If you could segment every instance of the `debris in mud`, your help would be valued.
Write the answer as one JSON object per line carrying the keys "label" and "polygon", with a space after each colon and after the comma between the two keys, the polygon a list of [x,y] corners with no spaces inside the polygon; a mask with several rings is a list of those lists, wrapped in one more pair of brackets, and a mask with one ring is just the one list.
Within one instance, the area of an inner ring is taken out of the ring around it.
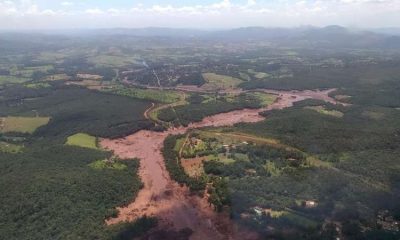
{"label": "debris in mud", "polygon": [[[101,146],[106,149],[111,150],[122,159],[139,158],[141,162],[139,174],[144,184],[135,201],[124,207],[118,208],[119,212],[118,217],[105,220],[108,225],[128,221],[133,221],[145,215],[150,216],[157,216],[161,223],[158,231],[153,232],[144,239],[224,239],[258,239],[255,235],[250,233],[242,234],[246,231],[239,232],[234,229],[238,228],[229,218],[213,211],[208,203],[207,199],[191,194],[188,188],[173,181],[168,174],[161,151],[165,138],[170,134],[181,134],[190,129],[212,126],[227,126],[242,122],[254,122],[261,121],[265,118],[259,114],[265,111],[290,107],[296,102],[307,99],[317,99],[333,103],[338,102],[327,95],[334,90],[322,91],[283,92],[275,91],[268,91],[280,96],[274,103],[265,108],[257,109],[245,109],[207,117],[200,122],[193,123],[188,126],[171,129],[161,132],[143,130],[124,138],[113,140],[104,138],[101,142]],[[184,231],[174,231],[178,229],[187,229]]]}
{"label": "debris in mud", "polygon": [[171,190],[166,190],[165,192],[164,190],[164,195],[168,197],[173,195],[173,191]]}

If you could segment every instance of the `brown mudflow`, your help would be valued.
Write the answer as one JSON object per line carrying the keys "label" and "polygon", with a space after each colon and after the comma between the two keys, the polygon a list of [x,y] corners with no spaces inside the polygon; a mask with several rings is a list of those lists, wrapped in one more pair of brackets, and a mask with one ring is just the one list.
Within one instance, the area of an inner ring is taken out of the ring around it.
{"label": "brown mudflow", "polygon": [[306,99],[316,99],[334,103],[338,103],[327,95],[335,89],[323,91],[296,91],[286,92],[265,90],[265,92],[279,95],[275,102],[266,108],[258,109],[247,109],[218,114],[213,116],[207,117],[200,122],[192,123],[187,127],[172,128],[164,132],[158,132],[143,130],[121,139],[101,139],[101,146],[112,151],[122,159],[133,158],[139,158],[141,163],[139,174],[144,184],[136,199],[126,207],[118,208],[119,212],[118,217],[105,220],[107,224],[113,224],[125,221],[132,221],[143,216],[156,216],[159,220],[159,229],[178,229],[189,228],[194,231],[189,239],[256,239],[257,235],[240,229],[232,222],[226,214],[220,214],[213,211],[206,198],[201,198],[196,195],[192,195],[187,187],[181,186],[171,179],[165,166],[161,151],[165,138],[170,134],[181,134],[186,132],[187,130],[209,126],[228,126],[242,122],[256,122],[264,119],[259,113],[267,110],[287,108],[293,106],[293,103]]}

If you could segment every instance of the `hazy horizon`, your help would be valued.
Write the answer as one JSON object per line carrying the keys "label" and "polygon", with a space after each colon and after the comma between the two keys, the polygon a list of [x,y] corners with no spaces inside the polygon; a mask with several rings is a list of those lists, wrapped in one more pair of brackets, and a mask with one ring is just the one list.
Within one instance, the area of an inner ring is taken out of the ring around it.
{"label": "hazy horizon", "polygon": [[0,30],[16,30],[77,29],[122,28],[137,28],[158,27],[196,29],[227,29],[251,26],[272,27],[295,27],[312,25],[319,27],[330,25],[337,25],[359,29],[400,27],[400,1],[394,0],[329,0],[325,1],[315,0],[210,0],[203,1],[193,0],[178,1],[174,0],[128,1],[122,0],[112,1],[77,0],[61,1],[39,0],[0,0]]}

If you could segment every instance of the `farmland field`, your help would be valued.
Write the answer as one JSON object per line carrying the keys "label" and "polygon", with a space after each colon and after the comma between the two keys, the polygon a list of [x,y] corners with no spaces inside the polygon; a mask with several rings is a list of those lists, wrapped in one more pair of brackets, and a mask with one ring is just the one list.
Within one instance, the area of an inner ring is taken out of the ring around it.
{"label": "farmland field", "polygon": [[119,95],[131,97],[141,99],[149,100],[161,103],[173,103],[178,101],[185,97],[180,93],[175,91],[165,90],[146,89],[134,88],[127,88],[115,87],[117,88],[113,88],[110,90],[104,90],[104,91]]}
{"label": "farmland field", "polygon": [[39,82],[37,83],[31,83],[25,84],[26,87],[31,88],[46,88],[51,86],[51,85],[45,82]]}
{"label": "farmland field", "polygon": [[38,128],[48,123],[50,119],[49,117],[5,117],[0,119],[0,132],[13,132],[28,133],[32,133]]}
{"label": "farmland field", "polygon": [[25,77],[28,78],[32,77],[32,75],[36,72],[42,72],[44,73],[49,71],[50,70],[54,69],[55,68],[51,65],[46,65],[42,66],[31,67],[15,68],[11,68],[10,74],[12,75]]}
{"label": "farmland field", "polygon": [[45,78],[44,80],[47,81],[55,81],[64,80],[68,80],[71,78],[68,75],[64,74],[53,74],[55,75],[50,75]]}
{"label": "farmland field", "polygon": [[203,85],[203,88],[214,89],[218,89],[233,88],[239,85],[242,81],[241,79],[236,78],[229,76],[216,74],[214,73],[205,73],[204,72],[203,77],[207,83]]}
{"label": "farmland field", "polygon": [[30,80],[29,79],[29,78],[22,77],[10,76],[0,76],[0,85],[7,84],[13,83],[12,84],[18,83],[22,83]]}
{"label": "farmland field", "polygon": [[18,145],[1,141],[0,142],[0,152],[7,153],[18,153],[22,151],[23,147]]}

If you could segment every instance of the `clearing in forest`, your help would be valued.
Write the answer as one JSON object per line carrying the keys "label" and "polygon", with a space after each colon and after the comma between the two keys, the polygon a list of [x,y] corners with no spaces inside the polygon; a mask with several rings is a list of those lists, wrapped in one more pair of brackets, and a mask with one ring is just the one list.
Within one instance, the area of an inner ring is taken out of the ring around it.
{"label": "clearing in forest", "polygon": [[38,128],[48,123],[50,119],[49,117],[3,117],[5,118],[0,118],[0,131],[1,133],[10,132],[31,133],[32,133]]}
{"label": "clearing in forest", "polygon": [[90,167],[97,170],[107,169],[118,170],[124,170],[128,167],[126,165],[118,161],[105,159],[106,160],[100,160],[90,163],[89,166]]}
{"label": "clearing in forest", "polygon": [[119,95],[131,97],[141,99],[150,100],[155,102],[164,103],[174,103],[180,101],[180,100],[185,98],[184,94],[176,91],[170,90],[147,89],[137,88],[125,88],[121,86],[118,86],[113,88],[109,90],[104,90],[104,91]]}
{"label": "clearing in forest", "polygon": [[71,78],[71,77],[64,73],[60,74],[55,74],[47,76],[42,80],[47,81],[53,81],[66,80],[70,80]]}
{"label": "clearing in forest", "polygon": [[277,95],[261,92],[252,92],[251,94],[257,98],[260,102],[261,106],[264,107],[269,105],[276,101],[277,97]]}
{"label": "clearing in forest", "polygon": [[21,83],[25,82],[29,80],[29,78],[19,77],[7,75],[0,75],[0,85],[5,84]]}
{"label": "clearing in forest", "polygon": [[78,133],[68,137],[67,140],[66,145],[77,146],[86,148],[97,149],[97,141],[96,137],[83,133]]}
{"label": "clearing in forest", "polygon": [[6,142],[0,141],[0,152],[11,153],[17,153],[21,152],[21,151],[23,147],[18,145]]}
{"label": "clearing in forest", "polygon": [[91,63],[97,66],[103,66],[117,68],[127,66],[129,66],[133,64],[139,64],[137,60],[133,57],[132,56],[118,55],[109,55],[103,54],[105,55],[99,55],[90,57],[87,59],[89,63]]}
{"label": "clearing in forest", "polygon": [[208,89],[214,89],[212,90],[219,89],[234,88],[238,86],[243,81],[240,79],[225,75],[221,75],[213,73],[204,73],[203,76],[207,83],[202,86],[203,88]]}
{"label": "clearing in forest", "polygon": [[341,118],[345,115],[341,112],[336,110],[328,110],[323,106],[309,106],[304,108],[309,109],[310,109],[315,111],[319,113],[331,116],[339,118]]}
{"label": "clearing in forest", "polygon": [[47,73],[49,71],[54,69],[54,66],[52,65],[42,65],[44,66],[25,67],[21,67],[14,66],[10,68],[10,75],[17,77],[30,78],[34,75],[35,72]]}
{"label": "clearing in forest", "polygon": [[266,78],[270,76],[270,74],[263,72],[258,72],[252,69],[248,69],[248,73],[253,75],[254,77],[258,79],[262,79]]}
{"label": "clearing in forest", "polygon": [[36,83],[28,83],[24,85],[24,86],[28,88],[34,89],[47,88],[52,86],[48,83],[44,82],[38,82]]}
{"label": "clearing in forest", "polygon": [[[249,162],[249,157],[245,154],[234,152],[234,158],[232,158],[231,151],[236,149],[238,147],[250,144],[259,145],[263,145],[278,149],[284,149],[287,151],[302,153],[306,155],[306,165],[325,168],[331,168],[331,164],[320,160],[315,156],[307,154],[296,148],[282,143],[276,139],[260,137],[239,132],[224,132],[229,129],[221,128],[223,129],[207,130],[197,130],[191,133],[194,135],[187,135],[177,140],[177,143],[174,149],[181,158],[181,165],[188,176],[195,177],[201,176],[204,172],[203,166],[206,161],[216,161],[228,165],[233,163],[238,160]],[[278,175],[278,171],[273,164],[264,166],[272,173],[276,172]]]}
{"label": "clearing in forest", "polygon": [[80,73],[78,73],[77,76],[78,79],[87,80],[102,80],[103,78],[102,76],[94,74]]}

